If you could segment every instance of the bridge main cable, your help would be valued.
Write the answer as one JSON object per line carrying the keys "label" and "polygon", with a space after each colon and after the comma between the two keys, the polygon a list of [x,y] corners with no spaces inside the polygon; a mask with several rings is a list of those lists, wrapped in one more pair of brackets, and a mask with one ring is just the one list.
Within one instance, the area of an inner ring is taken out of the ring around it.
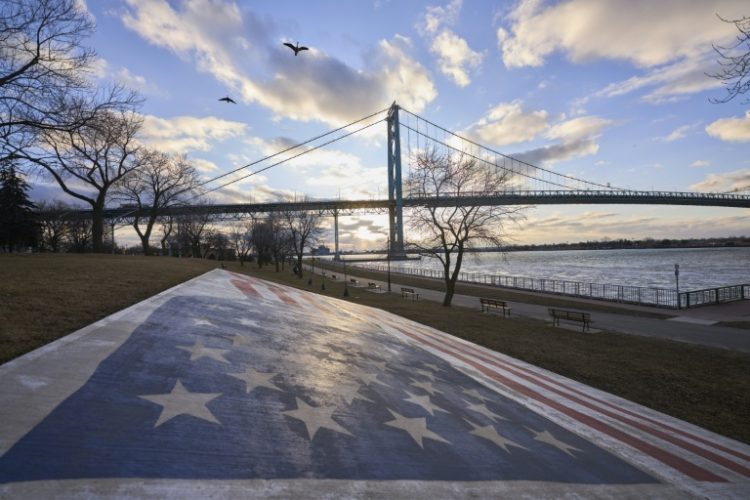
{"label": "bridge main cable", "polygon": [[[285,153],[321,139],[329,135],[339,132],[352,126],[386,112],[390,108],[385,108],[369,115],[327,132],[319,135],[297,144],[237,168],[200,183],[197,187],[201,187],[238,172]],[[308,149],[301,153],[258,171],[252,174],[260,172],[301,155],[319,148],[363,130],[381,121],[380,120],[369,125],[325,143],[314,148]],[[212,192],[238,181],[247,178],[247,176],[241,178],[212,189],[206,192]],[[194,198],[201,196],[206,193],[202,193]]]}

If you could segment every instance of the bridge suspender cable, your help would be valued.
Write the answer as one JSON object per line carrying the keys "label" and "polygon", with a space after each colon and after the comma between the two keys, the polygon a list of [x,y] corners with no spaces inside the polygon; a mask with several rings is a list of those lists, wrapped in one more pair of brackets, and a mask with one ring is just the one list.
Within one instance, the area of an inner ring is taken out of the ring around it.
{"label": "bridge suspender cable", "polygon": [[[526,166],[549,174],[553,176],[557,176],[587,185],[595,186],[609,190],[628,191],[628,189],[611,186],[581,179],[540,167],[504,154],[455,133],[402,107],[401,110],[415,117],[417,121],[421,120],[430,125],[448,134],[468,143],[502,157]],[[486,163],[492,164],[500,168],[532,179],[550,183],[554,185],[571,189],[569,186],[551,181],[545,181],[536,177],[518,171],[497,165],[485,159],[470,155],[474,158]],[[411,130],[442,145],[459,152],[464,152],[457,148],[449,145],[418,130],[412,128]],[[408,127],[402,123],[402,126]]]}
{"label": "bridge suspender cable", "polygon": [[[382,122],[385,119],[381,119],[338,137],[316,146],[274,163],[261,169],[251,172],[239,178],[235,179],[203,192],[198,195],[194,196],[191,200],[212,192],[218,190],[245,179],[303,155],[316,150],[364,130]],[[276,156],[282,152],[280,152],[241,168],[246,168],[266,159]],[[309,142],[309,141],[287,149],[286,152]],[[224,177],[229,174],[225,174],[217,178]],[[232,172],[236,172],[242,169],[238,169]],[[375,116],[370,114],[370,117]]]}
{"label": "bridge suspender cable", "polygon": [[[247,164],[203,182],[198,185],[198,187],[211,183],[257,164],[316,141],[322,138],[340,131],[388,111],[389,108],[385,108],[362,118],[302,142],[270,155]],[[353,133],[349,133],[323,145],[326,145],[337,140],[350,136]],[[295,156],[274,164],[273,166],[298,156],[299,154]],[[318,149],[322,145],[305,151],[306,152]],[[355,133],[370,126],[354,131]],[[372,124],[378,123],[383,120],[380,120]],[[208,192],[216,191],[213,189]],[[271,167],[267,167],[264,170]]]}

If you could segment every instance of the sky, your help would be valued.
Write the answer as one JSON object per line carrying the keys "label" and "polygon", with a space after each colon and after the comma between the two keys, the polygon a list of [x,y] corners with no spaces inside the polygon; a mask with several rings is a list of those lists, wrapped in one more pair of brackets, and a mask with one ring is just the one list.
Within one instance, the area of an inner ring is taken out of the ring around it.
{"label": "sky", "polygon": [[[641,190],[700,191],[724,192],[750,185],[750,96],[717,105],[708,100],[726,95],[718,81],[705,75],[718,70],[712,45],[729,45],[738,31],[716,16],[732,19],[750,15],[746,0],[603,0],[441,1],[351,0],[347,1],[88,0],[84,3],[98,27],[89,43],[99,55],[95,73],[102,83],[121,82],[142,94],[143,142],[162,151],[188,154],[206,180],[388,107],[393,101],[433,122],[505,154],[522,158],[545,168],[600,183]],[[523,244],[623,238],[685,238],[750,234],[750,209],[608,205],[547,205],[529,209],[524,220],[507,228],[509,242]],[[363,132],[210,194],[216,203],[271,201],[282,195],[351,199],[384,197],[387,187],[385,124],[381,122]],[[344,249],[382,247],[388,230],[384,215],[340,218],[340,237]],[[67,200],[58,187],[36,183],[34,196]],[[281,43],[288,41],[310,47],[297,56]],[[322,243],[332,245],[331,220],[326,219]],[[120,229],[120,242],[137,243],[131,230]],[[270,164],[266,162],[227,178],[232,180]],[[226,95],[235,99],[236,105],[217,101]]]}

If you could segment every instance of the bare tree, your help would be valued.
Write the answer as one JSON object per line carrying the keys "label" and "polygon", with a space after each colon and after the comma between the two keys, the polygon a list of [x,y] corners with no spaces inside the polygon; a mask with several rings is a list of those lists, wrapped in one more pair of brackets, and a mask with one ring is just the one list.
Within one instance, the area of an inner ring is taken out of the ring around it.
{"label": "bare tree", "polygon": [[168,207],[178,205],[191,196],[199,183],[198,174],[184,155],[171,155],[151,150],[143,150],[140,154],[141,158],[135,163],[141,166],[123,177],[114,188],[114,198],[132,206],[136,210],[134,214],[133,226],[142,243],[144,255],[151,255],[151,248],[149,242],[152,231],[161,211]]}
{"label": "bare tree", "polygon": [[311,247],[315,242],[317,237],[322,231],[320,217],[318,214],[307,211],[287,210],[282,213],[283,223],[289,235],[289,239],[296,260],[297,276],[303,278],[302,260],[305,249]]}
{"label": "bare tree", "polygon": [[39,166],[56,181],[66,193],[92,206],[92,238],[93,252],[103,252],[104,209],[110,189],[126,175],[140,166],[141,159],[135,137],[141,125],[141,119],[132,111],[102,111],[93,119],[79,129],[71,131],[46,131],[42,134],[47,153],[42,155],[26,156],[27,160]]}
{"label": "bare tree", "polygon": [[254,221],[245,221],[234,227],[230,234],[231,241],[237,257],[240,263],[240,266],[244,266],[244,262],[248,259],[253,248],[252,238],[253,232]]}
{"label": "bare tree", "polygon": [[718,16],[724,22],[734,24],[739,33],[736,38],[736,42],[729,46],[712,46],[719,57],[718,62],[722,69],[717,73],[708,75],[724,83],[727,94],[723,99],[709,99],[714,103],[725,103],[750,90],[750,17],[744,15],[741,19],[728,20]]}
{"label": "bare tree", "polygon": [[39,129],[70,129],[81,123],[74,121],[65,105],[67,98],[72,94],[88,89],[87,73],[90,69],[95,57],[93,51],[82,46],[82,41],[93,32],[94,22],[76,0],[5,0],[0,5],[0,128],[3,141],[3,156],[12,155],[13,150],[28,143]]}
{"label": "bare tree", "polygon": [[269,220],[265,220],[256,222],[251,235],[251,241],[255,251],[258,268],[262,268],[264,265],[269,264],[272,260],[273,251],[274,231],[273,227]]}
{"label": "bare tree", "polygon": [[181,246],[187,246],[192,257],[197,258],[203,258],[207,252],[206,238],[212,230],[210,225],[212,217],[208,214],[196,214],[192,215],[182,215],[176,218],[177,222],[178,238]]}
{"label": "bare tree", "polygon": [[117,85],[102,93],[97,91],[90,78],[96,58],[93,51],[82,44],[94,31],[94,21],[79,0],[4,0],[0,5],[0,158],[22,158],[35,148],[38,134],[43,131],[73,131],[84,125],[102,110],[131,106],[138,98]]}
{"label": "bare tree", "polygon": [[91,219],[73,219],[66,221],[67,230],[66,231],[68,251],[78,253],[84,253],[90,251],[92,238],[92,223]]}
{"label": "bare tree", "polygon": [[[462,206],[439,207],[429,206],[413,208],[408,223],[414,237],[408,246],[421,254],[436,258],[441,262],[446,287],[443,305],[450,307],[466,249],[479,244],[499,247],[502,243],[504,234],[503,223],[517,219],[523,207],[483,206],[475,203]],[[510,177],[507,171],[498,171],[481,163],[474,158],[460,154],[452,155],[439,153],[435,148],[416,155],[408,181],[411,192],[429,196],[461,196],[467,194],[478,197],[502,190]]]}
{"label": "bare tree", "polygon": [[66,211],[73,210],[68,205],[61,201],[46,202],[44,201],[38,203],[38,210],[37,214],[41,229],[41,242],[44,250],[57,253],[60,252],[67,236],[68,228],[67,222],[64,217]]}

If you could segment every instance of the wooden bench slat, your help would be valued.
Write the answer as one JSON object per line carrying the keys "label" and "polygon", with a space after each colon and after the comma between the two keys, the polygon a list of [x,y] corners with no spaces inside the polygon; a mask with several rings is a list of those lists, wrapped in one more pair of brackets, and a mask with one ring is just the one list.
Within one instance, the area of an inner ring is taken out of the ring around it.
{"label": "wooden bench slat", "polygon": [[489,313],[490,307],[494,307],[498,309],[502,309],[504,318],[507,314],[508,318],[510,315],[511,308],[506,301],[501,300],[497,299],[484,298],[480,298],[480,302],[482,309],[483,313],[486,309]]}
{"label": "wooden bench slat", "polygon": [[580,322],[583,324],[582,331],[586,331],[587,327],[590,331],[590,313],[586,312],[569,310],[556,308],[548,308],[548,312],[553,319],[553,326],[559,326],[559,321],[562,319]]}

